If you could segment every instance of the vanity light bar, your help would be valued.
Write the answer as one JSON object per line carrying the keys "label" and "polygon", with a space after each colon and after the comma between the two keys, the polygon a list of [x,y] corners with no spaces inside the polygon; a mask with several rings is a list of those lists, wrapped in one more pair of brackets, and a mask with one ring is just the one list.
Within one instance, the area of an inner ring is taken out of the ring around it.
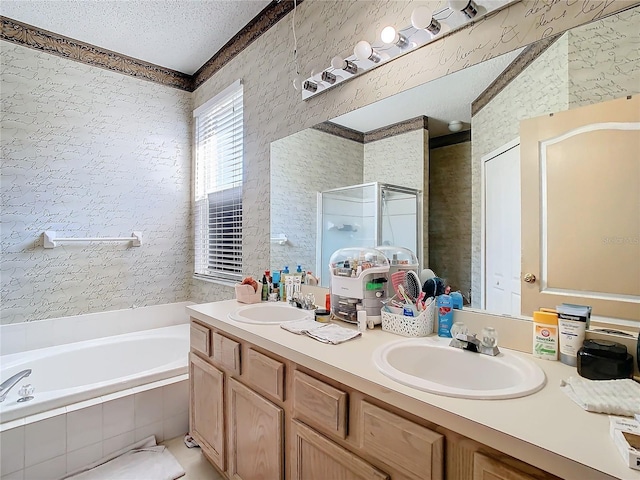
{"label": "vanity light bar", "polygon": [[[306,100],[337,85],[431,42],[442,30],[441,22],[434,17],[441,14],[447,19],[452,12],[459,12],[457,22],[463,17],[467,23],[471,18],[475,20],[479,10],[478,6],[474,0],[449,0],[448,7],[434,13],[429,8],[422,6],[416,8],[412,13],[410,26],[397,30],[391,26],[385,28],[383,32],[383,38],[373,43],[363,40],[357,43],[354,49],[354,54],[345,59],[338,56],[333,58],[330,67],[309,77],[303,82],[302,99]],[[482,10],[484,15],[502,7],[491,7],[491,2],[483,2],[487,4]],[[450,28],[454,30],[463,25]],[[425,31],[427,34],[418,34]]]}

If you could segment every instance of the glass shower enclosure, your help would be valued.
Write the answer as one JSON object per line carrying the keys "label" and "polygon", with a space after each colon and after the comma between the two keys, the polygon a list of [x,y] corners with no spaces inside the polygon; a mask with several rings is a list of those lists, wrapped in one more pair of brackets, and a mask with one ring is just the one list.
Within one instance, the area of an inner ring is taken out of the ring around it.
{"label": "glass shower enclosure", "polygon": [[329,260],[332,254],[339,249],[350,247],[373,247],[381,245],[389,245],[405,247],[415,253],[420,263],[422,263],[422,194],[420,190],[394,185],[375,182],[333,189],[318,193],[317,258],[316,272],[320,272],[320,285],[328,288],[330,279],[329,268]]}

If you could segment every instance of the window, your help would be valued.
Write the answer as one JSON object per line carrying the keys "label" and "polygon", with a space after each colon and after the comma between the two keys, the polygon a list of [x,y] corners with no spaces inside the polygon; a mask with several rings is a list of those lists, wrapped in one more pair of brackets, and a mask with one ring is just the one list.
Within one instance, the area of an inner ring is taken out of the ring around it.
{"label": "window", "polygon": [[240,80],[235,83],[194,111],[195,129],[195,276],[208,279],[235,282],[242,278],[242,197],[243,143],[243,88]]}

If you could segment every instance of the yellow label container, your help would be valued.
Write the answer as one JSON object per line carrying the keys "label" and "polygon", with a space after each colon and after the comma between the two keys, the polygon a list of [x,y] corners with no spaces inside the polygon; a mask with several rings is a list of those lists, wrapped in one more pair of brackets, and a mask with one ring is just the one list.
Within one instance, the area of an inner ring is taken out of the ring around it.
{"label": "yellow label container", "polygon": [[556,313],[552,313],[548,311],[537,311],[533,313],[533,346],[532,352],[535,357],[550,360],[558,360],[558,317]]}

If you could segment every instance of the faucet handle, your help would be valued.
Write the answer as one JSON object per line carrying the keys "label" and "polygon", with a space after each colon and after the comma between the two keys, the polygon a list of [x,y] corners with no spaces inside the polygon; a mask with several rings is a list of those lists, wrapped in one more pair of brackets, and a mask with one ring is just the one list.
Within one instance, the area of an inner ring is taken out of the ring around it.
{"label": "faucet handle", "polygon": [[465,335],[465,337],[468,333],[468,329],[464,323],[462,322],[455,322],[452,326],[450,330],[450,333],[452,338],[457,339],[459,334],[460,335]]}
{"label": "faucet handle", "polygon": [[18,391],[18,393],[20,397],[17,401],[18,402],[24,402],[34,399],[33,394],[35,390],[35,388],[30,384],[26,384],[21,387]]}
{"label": "faucet handle", "polygon": [[495,328],[487,326],[482,329],[481,334],[481,340],[482,346],[489,348],[497,347],[498,343],[498,334]]}

